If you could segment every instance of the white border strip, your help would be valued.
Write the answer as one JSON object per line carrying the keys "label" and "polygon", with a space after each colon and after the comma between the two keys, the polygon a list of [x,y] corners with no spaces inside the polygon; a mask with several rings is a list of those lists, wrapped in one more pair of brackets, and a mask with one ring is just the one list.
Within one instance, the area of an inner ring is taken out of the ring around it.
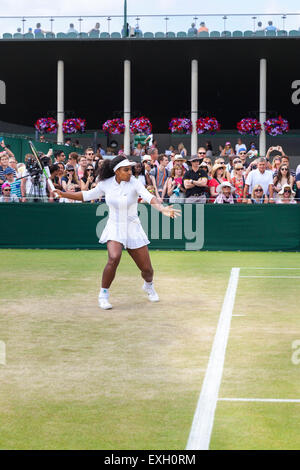
{"label": "white border strip", "polygon": [[237,402],[263,402],[282,403],[300,403],[300,399],[281,399],[263,398],[219,398],[218,401]]}
{"label": "white border strip", "polygon": [[249,269],[260,270],[300,270],[300,267],[240,267],[240,269],[244,269],[249,270]]}
{"label": "white border strip", "polygon": [[220,316],[205,376],[196,409],[191,429],[186,448],[186,450],[208,450],[213,426],[214,418],[223,371],[226,350],[230,328],[232,314],[239,277],[240,268],[232,268],[231,273]]}
{"label": "white border strip", "polygon": [[254,276],[248,275],[250,276],[241,275],[240,278],[264,278],[281,279],[300,279],[300,276],[268,276],[252,275]]}

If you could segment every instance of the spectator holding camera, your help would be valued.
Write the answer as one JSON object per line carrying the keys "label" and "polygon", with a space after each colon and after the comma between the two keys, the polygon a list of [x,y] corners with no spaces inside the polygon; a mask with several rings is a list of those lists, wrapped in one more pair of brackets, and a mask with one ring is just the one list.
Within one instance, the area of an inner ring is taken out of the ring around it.
{"label": "spectator holding camera", "polygon": [[152,168],[151,166],[151,162],[152,162],[151,158],[149,155],[145,155],[142,159],[142,163],[143,171],[145,177],[146,183],[146,187],[148,186],[152,186],[152,181],[150,176],[150,172]]}

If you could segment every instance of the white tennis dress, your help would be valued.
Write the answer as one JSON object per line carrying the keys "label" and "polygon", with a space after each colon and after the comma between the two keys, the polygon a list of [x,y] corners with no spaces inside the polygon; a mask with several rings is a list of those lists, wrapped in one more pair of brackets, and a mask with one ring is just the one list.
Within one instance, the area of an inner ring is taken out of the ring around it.
{"label": "white tennis dress", "polygon": [[146,189],[139,179],[132,176],[129,182],[122,181],[119,184],[114,176],[98,183],[96,187],[88,191],[82,191],[84,201],[99,199],[104,195],[107,204],[109,208],[109,215],[107,223],[100,238],[99,243],[105,243],[110,240],[114,240],[123,244],[124,248],[135,249],[146,245],[150,243],[142,227],[137,211],[137,201],[140,195],[149,204],[154,196]]}

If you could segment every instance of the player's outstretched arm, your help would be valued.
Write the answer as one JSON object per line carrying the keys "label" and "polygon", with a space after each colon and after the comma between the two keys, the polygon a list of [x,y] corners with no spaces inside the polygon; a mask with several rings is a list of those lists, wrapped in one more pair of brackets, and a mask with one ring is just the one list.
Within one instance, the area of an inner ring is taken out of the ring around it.
{"label": "player's outstretched arm", "polygon": [[83,197],[82,192],[63,192],[57,189],[56,188],[56,192],[59,198],[64,198],[76,200],[83,201]]}
{"label": "player's outstretched arm", "polygon": [[181,210],[175,209],[174,209],[172,205],[166,206],[160,203],[156,197],[153,197],[150,203],[152,207],[153,207],[164,215],[171,218],[176,218],[179,216],[181,216]]}

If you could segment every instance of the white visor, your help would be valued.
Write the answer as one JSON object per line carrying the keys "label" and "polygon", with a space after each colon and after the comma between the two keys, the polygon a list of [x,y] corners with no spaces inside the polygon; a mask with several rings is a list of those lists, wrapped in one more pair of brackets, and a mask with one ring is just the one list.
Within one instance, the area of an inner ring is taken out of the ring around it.
{"label": "white visor", "polygon": [[131,162],[127,159],[126,159],[122,161],[116,165],[113,169],[114,173],[115,172],[121,167],[131,166],[135,166],[136,164],[136,162]]}

